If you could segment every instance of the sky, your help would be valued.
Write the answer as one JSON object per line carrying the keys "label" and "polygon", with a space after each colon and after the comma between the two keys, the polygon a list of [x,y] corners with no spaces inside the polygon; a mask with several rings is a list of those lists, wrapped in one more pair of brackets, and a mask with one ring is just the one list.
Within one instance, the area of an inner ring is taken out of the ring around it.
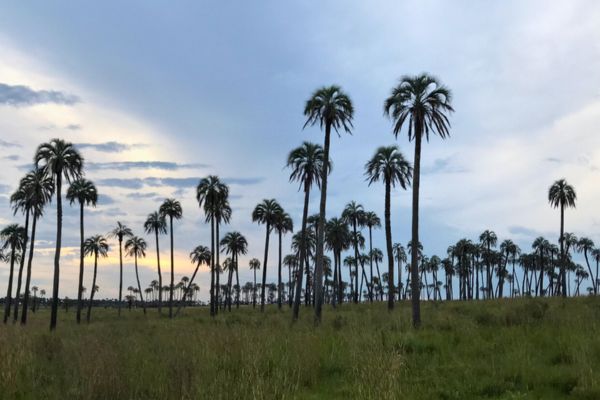
{"label": "sky", "polygon": [[[363,167],[378,146],[396,144],[411,161],[414,148],[404,132],[396,139],[392,133],[392,122],[383,115],[383,102],[401,76],[426,72],[434,75],[452,90],[455,113],[451,114],[451,137],[444,141],[435,136],[423,147],[421,190],[421,239],[426,254],[445,255],[447,247],[465,236],[475,240],[484,229],[493,229],[501,240],[511,238],[528,252],[534,238],[541,235],[557,243],[560,215],[547,202],[547,189],[556,179],[565,178],[577,189],[577,208],[566,212],[566,230],[600,243],[598,207],[600,200],[600,28],[600,3],[593,1],[402,1],[343,1],[307,2],[258,2],[86,2],[54,1],[32,3],[2,1],[0,28],[0,225],[23,221],[22,215],[13,216],[8,199],[22,175],[31,168],[36,145],[58,137],[75,143],[86,160],[86,177],[96,183],[101,197],[96,207],[86,209],[86,235],[108,233],[120,220],[149,241],[148,257],[140,262],[140,278],[145,288],[156,276],[153,238],[144,236],[142,222],[167,196],[181,200],[184,218],[175,223],[175,280],[194,271],[187,254],[197,245],[210,243],[209,229],[194,197],[198,179],[215,173],[230,185],[233,221],[221,231],[240,230],[249,240],[249,254],[240,258],[240,283],[252,280],[246,261],[263,257],[264,227],[251,222],[251,210],[264,198],[276,198],[300,226],[303,197],[296,184],[290,184],[285,162],[288,152],[306,140],[322,143],[323,135],[317,126],[304,128],[303,105],[313,91],[324,85],[339,84],[355,105],[354,133],[333,137],[331,155],[334,165],[329,181],[327,217],[337,216],[351,199],[383,216],[383,185],[367,185]],[[76,297],[79,234],[77,208],[65,203],[60,296]],[[56,218],[54,201],[38,225],[32,283],[50,293]],[[410,241],[410,191],[399,190],[392,193],[392,229],[394,243]],[[99,298],[116,296],[118,280],[117,244],[113,241],[109,258],[99,260]],[[276,281],[277,252],[271,245],[267,281]],[[203,266],[198,279],[202,299],[208,296],[209,273]],[[136,283],[132,261],[125,258],[124,287]],[[168,270],[168,237],[161,237],[162,269]],[[0,291],[5,292],[9,265],[0,265]],[[382,229],[374,231],[374,247],[386,248]],[[91,287],[92,260],[87,260],[84,286]],[[311,212],[317,212],[316,194],[312,195]]]}

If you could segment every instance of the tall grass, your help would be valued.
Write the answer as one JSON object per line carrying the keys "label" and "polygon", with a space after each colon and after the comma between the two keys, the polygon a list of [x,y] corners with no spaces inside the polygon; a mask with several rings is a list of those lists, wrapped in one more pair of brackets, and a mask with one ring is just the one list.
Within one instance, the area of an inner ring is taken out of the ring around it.
{"label": "tall grass", "polygon": [[76,326],[73,312],[61,312],[58,331],[47,332],[48,312],[43,310],[32,315],[29,326],[0,326],[0,399],[231,399],[248,398],[281,399],[285,398],[438,399],[500,398],[505,399],[552,399],[557,398],[600,399],[600,300],[595,298],[574,299],[528,299],[473,302],[428,303],[423,306],[424,324],[418,332],[411,329],[408,304],[402,304],[390,314],[384,304],[345,306],[337,310],[325,310],[322,327],[314,328],[310,311],[303,309],[301,321],[291,326],[290,311],[278,312],[274,306],[263,315],[247,307],[222,314],[212,320],[207,309],[188,309],[177,319],[160,318],[153,309],[146,318],[140,310],[125,311],[120,320],[113,309],[94,309],[92,324]]}

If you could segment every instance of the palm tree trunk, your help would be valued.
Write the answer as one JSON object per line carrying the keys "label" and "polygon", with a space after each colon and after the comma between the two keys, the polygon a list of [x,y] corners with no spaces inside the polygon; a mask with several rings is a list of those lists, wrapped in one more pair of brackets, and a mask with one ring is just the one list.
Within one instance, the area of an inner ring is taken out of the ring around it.
{"label": "palm tree trunk", "polygon": [[170,246],[171,254],[170,252],[171,260],[170,286],[169,301],[169,318],[173,318],[173,302],[174,280],[174,249],[173,226],[173,218],[174,217],[170,216]]}
{"label": "palm tree trunk", "polygon": [[278,264],[278,309],[282,308],[282,230],[278,231]]}
{"label": "palm tree trunk", "polygon": [[256,269],[253,269],[254,273],[254,278],[253,295],[253,308],[256,308],[256,298],[257,292],[256,294],[257,289],[256,284]]}
{"label": "palm tree trunk", "polygon": [[594,277],[588,258],[587,251],[588,250],[584,249],[584,255],[586,263],[588,268],[590,280],[592,281],[592,287],[594,295],[596,295],[597,294],[596,279],[594,279]]}
{"label": "palm tree trunk", "polygon": [[315,269],[315,285],[314,289],[315,305],[315,314],[314,321],[316,325],[320,324],[321,319],[323,296],[323,267],[324,245],[324,238],[326,211],[327,189],[329,165],[330,140],[331,128],[331,123],[327,121],[325,128],[325,137],[323,151],[323,158],[324,160],[321,172],[321,193],[317,234],[316,260]]}
{"label": "palm tree trunk", "polygon": [[[176,311],[174,315],[176,317],[179,313],[182,307],[185,302],[189,290],[185,290],[183,296],[183,297],[179,303]],[[196,267],[192,276],[188,284],[188,288],[190,288],[193,283],[200,266],[200,262],[199,262]]]}
{"label": "palm tree trunk", "polygon": [[236,282],[237,287],[236,294],[236,308],[240,309],[239,308],[240,304],[240,293],[241,289],[239,281],[238,261],[238,255],[236,254],[235,266]]}
{"label": "palm tree trunk", "polygon": [[[76,321],[79,325],[81,321],[81,312],[83,307],[82,294],[83,283],[84,267],[84,208],[84,203],[80,201],[80,261],[79,270],[78,291],[77,304],[76,317]],[[120,313],[120,299],[118,305]]]}
{"label": "palm tree trunk", "polygon": [[15,252],[16,250],[14,245],[12,245],[11,248],[10,269],[8,285],[7,290],[7,294],[5,300],[5,309],[3,322],[6,324],[10,315],[11,309],[12,291],[12,287],[14,271]]}
{"label": "palm tree trunk", "polygon": [[372,293],[373,285],[373,264],[372,243],[372,227],[370,226],[368,227],[369,233],[369,252],[370,272],[370,284],[371,290],[369,294],[369,300],[372,304],[373,300],[373,291]]}
{"label": "palm tree trunk", "polygon": [[269,240],[270,228],[270,224],[268,221],[266,224],[265,251],[264,252],[263,275],[262,279],[261,298],[261,312],[264,312],[265,302],[266,279],[267,269],[268,256]]}
{"label": "palm tree trunk", "polygon": [[560,236],[559,240],[560,244],[561,259],[561,263],[560,270],[562,282],[562,296],[565,297],[567,296],[567,287],[566,276],[565,265],[564,242],[563,238],[564,232],[564,205],[561,201],[560,208]]}
{"label": "palm tree trunk", "polygon": [[388,286],[389,284],[388,293],[388,310],[393,310],[394,306],[394,297],[395,293],[394,286],[394,265],[392,243],[391,223],[390,196],[391,186],[389,177],[386,177],[385,186],[385,209],[384,213],[385,223],[386,245],[388,264]]}
{"label": "palm tree trunk", "polygon": [[306,254],[306,236],[308,212],[310,195],[310,187],[305,181],[304,190],[305,195],[304,197],[304,201],[301,234],[301,243],[298,262],[299,262],[296,275],[293,311],[293,321],[298,320],[301,297],[302,284]]}
{"label": "palm tree trunk", "polygon": [[57,209],[57,227],[56,242],[54,262],[54,272],[52,296],[51,313],[50,330],[55,330],[57,323],[59,287],[60,277],[60,256],[62,243],[62,172],[60,169],[56,174],[56,187]]}
{"label": "palm tree trunk", "polygon": [[144,314],[146,314],[146,310],[145,301],[143,295],[139,278],[138,267],[138,258],[136,253],[134,256],[135,269],[138,288],[140,296],[140,300],[142,305]]}
{"label": "palm tree trunk", "polygon": [[211,216],[211,273],[210,296],[210,316],[216,316],[215,307],[215,248],[215,239],[214,230],[215,232],[214,216]]}
{"label": "palm tree trunk", "polygon": [[160,259],[159,240],[158,229],[155,229],[155,234],[156,250],[157,258],[158,280],[158,312],[161,313],[162,311],[162,276],[160,263]]}
{"label": "palm tree trunk", "polygon": [[98,254],[96,252],[94,255],[94,269],[93,278],[90,297],[88,307],[86,320],[89,324],[91,317],[91,313],[93,302],[95,291],[94,289],[96,285],[97,269]]}
{"label": "palm tree trunk", "polygon": [[411,289],[412,293],[411,297],[413,326],[417,328],[421,325],[420,302],[420,293],[418,267],[418,251],[415,250],[419,243],[419,198],[420,176],[420,165],[421,147],[422,131],[418,126],[415,133],[415,147],[413,173],[413,177],[412,216],[412,243],[415,248],[411,253],[411,265],[412,285]]}
{"label": "palm tree trunk", "polygon": [[[34,211],[33,218],[31,239],[30,242],[31,242],[29,252],[27,267],[25,287],[23,303],[23,307],[21,315],[21,324],[25,325],[27,321],[28,306],[29,298],[29,291],[31,279],[31,274],[32,262],[34,250],[35,237],[38,215]],[[25,254],[23,253],[23,259]],[[35,299],[34,301],[34,307],[35,305]]]}
{"label": "palm tree trunk", "polygon": [[220,259],[220,249],[219,242],[220,244],[219,235],[219,230],[220,220],[217,218],[215,222],[215,262],[216,260],[215,269],[215,314],[218,314],[219,310],[220,302],[220,276],[221,272]]}
{"label": "palm tree trunk", "polygon": [[18,318],[19,302],[22,277],[25,261],[25,257],[27,246],[28,239],[27,235],[29,234],[29,221],[30,213],[28,209],[26,213],[25,232],[25,239],[23,243],[23,248],[21,252],[20,264],[19,269],[15,298],[13,318],[13,323],[17,323],[16,322]]}

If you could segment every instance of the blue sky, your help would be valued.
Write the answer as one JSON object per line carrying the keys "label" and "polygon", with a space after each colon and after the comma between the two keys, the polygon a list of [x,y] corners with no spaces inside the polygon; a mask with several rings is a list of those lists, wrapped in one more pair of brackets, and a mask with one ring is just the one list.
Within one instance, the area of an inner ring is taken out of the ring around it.
{"label": "blue sky", "polygon": [[[333,139],[328,216],[338,215],[347,202],[354,200],[383,215],[383,187],[367,187],[362,166],[378,146],[395,143],[412,160],[412,145],[403,135],[396,140],[382,111],[383,101],[401,75],[427,71],[439,77],[454,92],[451,139],[432,138],[423,151],[422,238],[427,254],[441,254],[460,237],[476,238],[484,229],[494,229],[501,239],[510,237],[527,250],[535,236],[557,237],[558,214],[547,205],[546,192],[553,180],[564,177],[578,189],[578,208],[567,213],[567,229],[600,242],[596,206],[600,200],[598,184],[600,101],[600,4],[594,1],[546,2],[344,1],[312,2],[106,2],[80,3],[53,1],[31,4],[3,1],[0,28],[0,223],[13,221],[7,198],[30,162],[37,144],[58,136],[79,144],[88,164],[87,177],[95,181],[103,197],[97,208],[89,213],[87,233],[106,233],[120,219],[141,235],[141,222],[168,195],[182,200],[185,218],[176,226],[177,276],[191,273],[186,253],[199,243],[207,244],[209,231],[194,200],[195,181],[208,174],[217,174],[230,183],[234,213],[231,227],[249,237],[251,257],[262,258],[264,230],[251,222],[250,212],[262,198],[277,198],[299,226],[302,197],[284,169],[286,153],[304,140],[322,142],[322,133],[316,128],[303,129],[303,103],[316,87],[337,83],[352,97],[356,110],[354,135]],[[49,290],[54,235],[54,208],[49,208],[41,226],[33,282]],[[77,261],[77,214],[71,209],[65,215],[65,254],[61,294],[74,296]],[[394,192],[392,213],[394,242],[409,240],[410,192]],[[113,296],[117,266],[112,258],[100,264],[100,295]],[[154,279],[154,262],[151,256],[142,269],[142,282]],[[271,253],[269,278],[275,279],[276,253]],[[376,247],[384,248],[382,230],[375,233]],[[125,283],[133,283],[133,268],[127,268]],[[207,294],[206,274],[199,279],[203,294]],[[251,277],[245,269],[241,275],[243,283]]]}

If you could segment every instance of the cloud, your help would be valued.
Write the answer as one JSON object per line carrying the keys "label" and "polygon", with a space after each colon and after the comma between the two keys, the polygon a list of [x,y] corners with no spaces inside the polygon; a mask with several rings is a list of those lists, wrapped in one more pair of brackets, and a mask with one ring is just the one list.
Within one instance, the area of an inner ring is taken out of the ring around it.
{"label": "cloud", "polygon": [[553,157],[549,157],[545,158],[545,161],[553,163],[562,163],[563,161],[561,159]]}
{"label": "cloud", "polygon": [[8,194],[10,192],[11,188],[9,185],[4,184],[0,184],[0,193],[4,194]]}
{"label": "cloud", "polygon": [[104,162],[100,163],[90,162],[86,163],[86,168],[91,171],[98,170],[107,170],[112,169],[117,170],[146,169],[176,170],[190,168],[188,169],[201,168],[205,168],[209,165],[199,163],[181,164],[173,162],[157,161],[126,161],[122,162]]}
{"label": "cloud", "polygon": [[108,141],[110,142],[96,143],[75,143],[75,146],[81,149],[89,148],[100,152],[115,153],[119,153],[135,148],[145,147],[148,145],[139,143],[137,144],[127,144],[114,141]]}
{"label": "cloud", "polygon": [[1,158],[4,160],[14,161],[18,161],[20,158],[20,156],[15,154],[14,155],[10,155],[4,156]]}
{"label": "cloud", "polygon": [[463,173],[468,172],[467,169],[453,165],[452,161],[452,157],[447,157],[445,158],[439,158],[435,159],[433,165],[426,166],[422,168],[421,172],[424,174],[449,173]]}
{"label": "cloud", "polygon": [[65,105],[73,105],[80,102],[82,100],[77,96],[60,91],[54,90],[35,90],[27,86],[21,85],[9,85],[4,83],[0,83],[0,105],[7,105],[16,107],[29,106],[50,103]]}
{"label": "cloud", "polygon": [[145,199],[149,199],[156,198],[160,196],[160,194],[156,192],[148,192],[146,193],[138,192],[127,193],[126,197],[137,200]]}
{"label": "cloud", "polygon": [[70,124],[66,126],[65,129],[72,130],[81,130],[82,128],[82,126],[78,124]]}
{"label": "cloud", "polygon": [[97,202],[98,204],[107,205],[115,204],[116,201],[111,197],[107,195],[103,194],[99,194],[98,196],[98,200]]}
{"label": "cloud", "polygon": [[[99,186],[116,187],[131,189],[140,189],[145,186],[158,187],[191,188],[196,187],[201,178],[199,177],[178,178],[168,177],[161,178],[157,177],[148,177],[144,178],[111,178],[101,179],[97,181]],[[223,179],[223,182],[233,185],[243,185],[241,186],[254,185],[263,182],[265,178],[259,177],[251,177],[249,178],[227,178]]]}
{"label": "cloud", "polygon": [[102,209],[92,209],[88,211],[89,213],[96,214],[101,214],[104,216],[108,216],[112,217],[117,216],[127,216],[128,214],[121,209],[116,207],[112,207],[114,208]]}
{"label": "cloud", "polygon": [[11,148],[18,147],[22,147],[20,144],[16,143],[8,142],[1,139],[0,140],[0,147]]}

